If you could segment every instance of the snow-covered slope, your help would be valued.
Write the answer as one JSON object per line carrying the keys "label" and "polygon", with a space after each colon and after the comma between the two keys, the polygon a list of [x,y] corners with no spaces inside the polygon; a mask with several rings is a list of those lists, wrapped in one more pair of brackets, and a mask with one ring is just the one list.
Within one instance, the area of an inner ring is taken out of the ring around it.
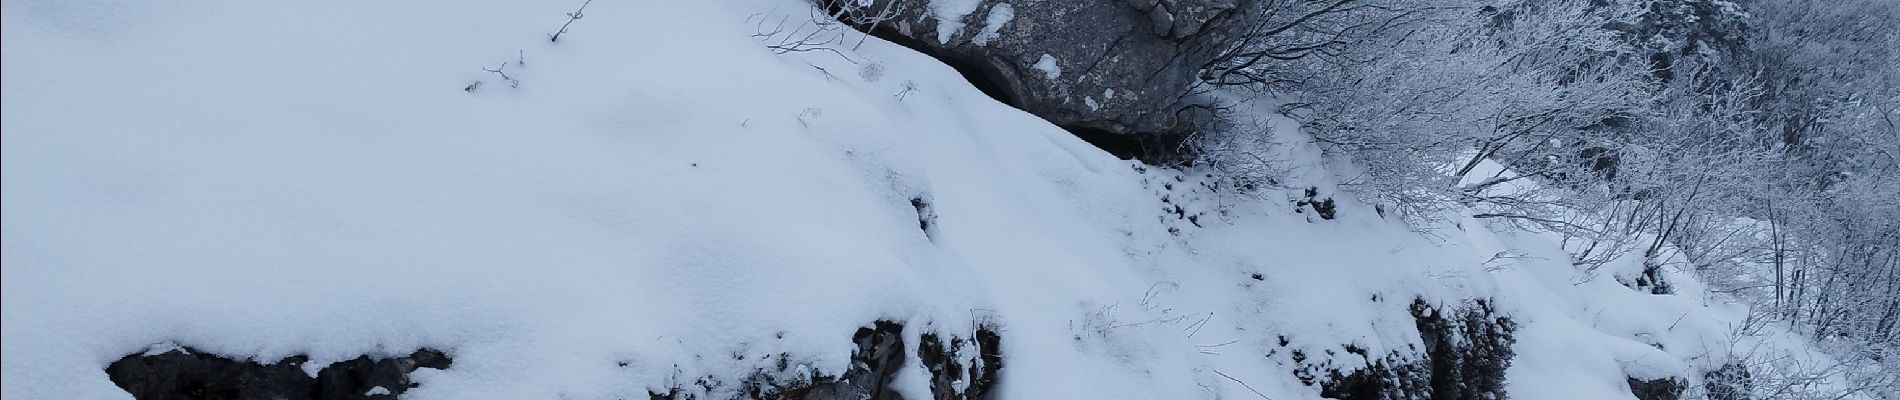
{"label": "snow-covered slope", "polygon": [[[1650,295],[1599,275],[1641,263],[1580,272],[1550,237],[1457,216],[1423,234],[1340,195],[1336,220],[1318,218],[1297,186],[1237,196],[1200,172],[1166,170],[1115,159],[1050,124],[991,100],[936,60],[874,38],[832,51],[774,54],[753,37],[762,21],[809,16],[799,1],[668,2],[594,1],[557,44],[546,39],[578,4],[534,2],[179,2],[6,0],[4,18],[4,298],[4,398],[131,398],[102,372],[107,363],[164,343],[266,362],[305,353],[317,364],[433,346],[455,356],[453,369],[418,371],[411,399],[638,398],[702,377],[740,377],[781,354],[810,369],[834,374],[847,368],[851,333],[878,320],[903,322],[908,347],[927,331],[968,337],[976,324],[993,324],[1003,334],[1000,398],[1317,398],[1320,392],[1294,375],[1303,365],[1352,370],[1367,361],[1354,353],[1420,355],[1412,300],[1451,307],[1484,297],[1518,325],[1506,389],[1519,399],[1629,398],[1627,378],[1691,377],[1727,362],[1728,328],[1744,315],[1678,274],[1676,295]],[[911,364],[894,385],[908,398],[929,398],[925,371]],[[1302,164],[1289,179],[1332,191],[1324,168]],[[518,88],[485,70],[503,64]]]}

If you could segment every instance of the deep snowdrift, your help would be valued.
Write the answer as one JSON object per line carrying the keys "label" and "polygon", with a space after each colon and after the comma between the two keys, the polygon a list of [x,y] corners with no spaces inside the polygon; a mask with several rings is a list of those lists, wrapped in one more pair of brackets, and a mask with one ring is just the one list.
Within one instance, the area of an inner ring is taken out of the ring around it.
{"label": "deep snowdrift", "polygon": [[[307,353],[313,365],[439,347],[456,358],[452,369],[418,371],[412,399],[638,398],[703,377],[738,377],[783,354],[806,369],[834,374],[847,368],[851,333],[880,319],[904,323],[907,347],[927,331],[968,337],[979,322],[996,325],[1004,335],[1001,398],[1317,398],[1293,373],[1304,366],[1356,369],[1372,358],[1423,352],[1410,307],[1414,298],[1449,307],[1486,297],[1518,326],[1506,390],[1519,399],[1629,398],[1628,378],[1699,377],[1729,360],[1729,328],[1745,314],[1674,272],[1675,296],[1635,291],[1609,278],[1642,268],[1632,259],[1592,272],[1578,271],[1550,237],[1454,216],[1424,235],[1341,195],[1335,220],[1296,205],[1309,186],[1332,194],[1328,172],[1288,120],[1262,114],[1286,139],[1287,187],[1238,196],[1197,172],[1146,167],[1116,159],[1041,120],[992,101],[937,61],[874,38],[853,49],[774,54],[753,37],[762,19],[807,17],[801,1],[594,2],[557,44],[546,40],[576,4],[500,2],[172,2],[7,0],[4,15],[4,341],[3,394],[7,399],[131,398],[105,377],[105,364],[160,344],[267,362]],[[894,386],[908,398],[929,398],[925,371],[910,364]],[[518,88],[481,69],[503,64]]]}

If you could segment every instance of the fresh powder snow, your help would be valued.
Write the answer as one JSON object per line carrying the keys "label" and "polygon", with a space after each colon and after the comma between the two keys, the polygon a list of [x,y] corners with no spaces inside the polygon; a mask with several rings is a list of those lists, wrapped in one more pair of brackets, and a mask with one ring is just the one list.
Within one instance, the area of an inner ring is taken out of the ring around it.
{"label": "fresh powder snow", "polygon": [[[1505,388],[1513,399],[1629,399],[1628,377],[1657,378],[1717,367],[1748,345],[1824,360],[1793,332],[1734,338],[1747,308],[1698,284],[1677,259],[1666,266],[1676,295],[1637,293],[1615,280],[1641,271],[1641,255],[1624,256],[1592,272],[1575,269],[1561,236],[1456,214],[1430,226],[1410,226],[1337,191],[1352,166],[1329,161],[1274,98],[1249,98],[1240,110],[1268,129],[1271,167],[1287,181],[1244,196],[1220,191],[1204,170],[1153,167],[1116,158],[1056,126],[991,99],[939,61],[875,37],[837,52],[773,53],[755,39],[757,13],[808,16],[804,1],[594,2],[557,44],[546,39],[572,5],[505,1],[177,2],[37,2],[4,2],[4,168],[2,397],[9,399],[130,399],[100,371],[126,354],[186,348],[263,363],[306,354],[305,372],[357,357],[439,347],[455,357],[452,369],[417,371],[406,399],[639,399],[702,376],[736,380],[783,354],[796,370],[837,374],[850,367],[851,333],[878,320],[901,321],[910,352],[927,331],[970,337],[977,323],[995,324],[1003,335],[1000,399],[1319,398],[1318,390],[1290,372],[1308,364],[1353,370],[1371,362],[1350,352],[1416,354],[1423,345],[1408,308],[1414,299],[1446,307],[1486,297],[1519,325]],[[981,2],[934,0],[940,40],[948,40]],[[927,372],[912,361],[892,385],[905,398],[931,398]],[[1340,218],[1323,220],[1289,206],[1310,190],[1337,200]],[[1013,18],[1008,4],[995,5],[975,42],[982,45]],[[1054,57],[1045,54],[1033,66],[1050,80],[1062,75]],[[927,199],[935,223],[923,231],[913,199]]]}

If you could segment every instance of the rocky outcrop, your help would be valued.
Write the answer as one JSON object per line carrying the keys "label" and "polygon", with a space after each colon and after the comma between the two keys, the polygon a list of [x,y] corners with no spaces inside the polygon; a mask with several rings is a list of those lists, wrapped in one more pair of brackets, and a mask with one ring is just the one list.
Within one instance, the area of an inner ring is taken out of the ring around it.
{"label": "rocky outcrop", "polygon": [[1343,400],[1419,400],[1432,399],[1429,387],[1432,374],[1428,363],[1420,360],[1408,360],[1395,356],[1390,356],[1369,364],[1366,368],[1346,373],[1336,370],[1330,372],[1327,378],[1321,385],[1321,395],[1327,398]]}
{"label": "rocky outcrop", "polygon": [[109,365],[106,371],[111,380],[139,400],[303,400],[392,399],[416,385],[407,375],[418,368],[446,369],[451,365],[451,358],[439,351],[424,349],[403,357],[376,359],[364,356],[326,366],[313,375],[305,371],[306,356],[294,356],[269,364],[226,358],[180,347],[129,355]]}
{"label": "rocky outcrop", "polygon": [[1687,384],[1684,380],[1677,378],[1641,379],[1630,377],[1627,381],[1633,395],[1639,400],[1679,400]]}
{"label": "rocky outcrop", "polygon": [[1412,308],[1420,332],[1426,344],[1433,374],[1431,378],[1432,400],[1463,399],[1505,399],[1503,379],[1514,353],[1511,347],[1514,343],[1515,322],[1508,317],[1498,315],[1488,299],[1477,299],[1462,307],[1446,310],[1435,307],[1422,300],[1415,301]]}
{"label": "rocky outcrop", "polygon": [[[1498,315],[1487,300],[1479,299],[1460,307],[1441,309],[1421,300],[1414,301],[1411,310],[1425,347],[1423,357],[1410,357],[1396,353],[1368,361],[1368,367],[1348,372],[1335,370],[1317,374],[1312,371],[1296,371],[1295,375],[1311,384],[1317,380],[1323,397],[1344,400],[1481,400],[1505,398],[1503,379],[1514,353],[1511,348],[1516,324],[1507,317]],[[1348,345],[1347,353],[1366,356],[1365,351]]]}
{"label": "rocky outcrop", "polygon": [[[409,373],[419,368],[447,369],[452,361],[444,352],[425,349],[400,357],[377,359],[366,356],[325,366],[312,373],[307,371],[308,357],[299,355],[268,363],[226,358],[181,347],[171,347],[129,355],[107,366],[106,372],[112,381],[139,400],[390,400],[419,385],[409,380]],[[740,377],[702,377],[687,385],[649,394],[652,400],[678,400],[716,398],[823,400],[900,400],[904,398],[889,386],[907,362],[903,325],[885,320],[859,329],[851,339],[856,346],[846,371],[819,374],[789,363],[790,354],[777,354],[751,373]],[[918,365],[927,372],[932,400],[978,400],[992,397],[1003,362],[1000,351],[1001,335],[993,326],[979,325],[971,338],[928,332],[923,334],[917,349]]]}
{"label": "rocky outcrop", "polygon": [[918,352],[922,364],[931,376],[930,385],[934,400],[965,400],[986,399],[995,385],[1002,360],[999,350],[1000,337],[993,329],[979,328],[973,341],[951,335],[947,343],[936,333],[927,333],[922,336]]}
{"label": "rocky outcrop", "polygon": [[[902,396],[888,386],[906,363],[903,325],[888,321],[876,321],[873,325],[861,328],[852,336],[857,348],[852,353],[850,366],[841,373],[814,373],[794,367],[787,362],[789,354],[779,354],[775,362],[737,380],[736,385],[720,377],[701,377],[689,386],[670,388],[664,392],[650,393],[650,400],[690,400],[716,398],[803,400],[903,400]],[[924,332],[917,350],[918,363],[927,371],[933,400],[975,400],[991,398],[1003,362],[1000,351],[1001,336],[992,326],[978,326],[973,339]]]}
{"label": "rocky outcrop", "polygon": [[[1202,65],[1212,59],[1253,5],[1253,0],[1147,0],[1063,1],[975,0],[968,2],[913,0],[875,0],[859,12],[890,17],[858,28],[929,54],[959,68],[1002,100],[1071,130],[1088,130],[1119,134],[1164,134],[1176,129],[1181,98]],[[857,7],[857,0],[824,0],[834,7]]]}
{"label": "rocky outcrop", "polygon": [[[859,329],[851,338],[857,347],[852,354],[850,368],[839,375],[818,374],[812,375],[791,373],[786,362],[788,355],[781,355],[775,370],[759,369],[741,381],[742,395],[751,399],[847,400],[894,400],[903,398],[888,387],[905,361],[901,324],[879,320],[872,326]],[[667,394],[653,394],[652,399],[690,399],[694,397],[677,390]]]}

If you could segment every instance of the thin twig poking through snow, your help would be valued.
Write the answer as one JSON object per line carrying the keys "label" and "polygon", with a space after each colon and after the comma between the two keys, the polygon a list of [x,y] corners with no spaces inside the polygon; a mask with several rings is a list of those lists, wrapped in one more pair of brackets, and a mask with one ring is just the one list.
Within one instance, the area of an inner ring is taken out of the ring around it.
{"label": "thin twig poking through snow", "polygon": [[1511,260],[1543,260],[1546,258],[1526,255],[1519,252],[1506,250],[1497,252],[1481,264],[1486,272],[1496,272],[1512,268]]}
{"label": "thin twig poking through snow", "polygon": [[902,90],[896,93],[895,96],[900,102],[911,93],[918,91],[915,82],[908,80],[904,82]]}
{"label": "thin twig poking through snow", "polygon": [[[519,80],[507,74],[505,71],[510,62],[504,62],[496,68],[489,68],[483,67],[482,70],[499,76],[502,80],[508,83],[511,88],[519,88]],[[479,79],[471,82],[462,89],[466,92],[473,92],[483,86],[484,81]],[[517,60],[513,63],[519,67],[525,67],[525,52],[518,49],[517,56]]]}
{"label": "thin twig poking through snow", "polygon": [[1239,384],[1264,399],[1272,400],[1272,398],[1266,395],[1245,382],[1224,373],[1216,369],[1212,371],[1223,377]]}
{"label": "thin twig poking through snow", "polygon": [[810,128],[809,121],[815,120],[822,117],[822,108],[813,107],[804,109],[798,116],[797,120],[802,127]]}
{"label": "thin twig poking through snow", "polygon": [[557,42],[560,37],[567,32],[570,25],[574,22],[584,17],[584,9],[594,0],[586,0],[578,9],[564,14],[568,16],[568,20],[563,24],[557,32],[549,35],[551,42]]}
{"label": "thin twig poking through snow", "polygon": [[832,46],[841,43],[844,26],[826,17],[821,17],[814,11],[813,15],[808,19],[788,28],[787,24],[790,20],[790,15],[782,16],[775,23],[766,18],[761,18],[753,37],[767,42],[766,47],[777,54],[783,54],[797,52],[824,51],[832,53],[854,64],[857,63],[850,56]]}
{"label": "thin twig poking through snow", "polygon": [[808,64],[819,71],[822,75],[826,77],[828,81],[841,82],[841,80],[835,75],[831,73],[826,69],[820,66],[813,64]]}
{"label": "thin twig poking through snow", "polygon": [[[748,16],[747,21],[757,20],[754,38],[764,41],[767,48],[777,54],[820,51],[834,54],[853,64],[859,64],[846,51],[856,51],[870,35],[853,29],[849,26],[868,27],[873,30],[881,23],[894,17],[896,12],[889,4],[878,10],[873,10],[866,6],[845,2],[834,10],[825,10],[815,7],[808,8],[806,18],[795,25],[789,25],[792,15],[782,15],[775,20],[770,17],[778,12],[776,6],[772,11]],[[855,41],[848,37],[854,32],[859,36]]]}
{"label": "thin twig poking through snow", "polygon": [[1223,343],[1207,345],[1199,344],[1194,345],[1199,353],[1207,355],[1219,355],[1222,354],[1214,349],[1235,344],[1241,342],[1237,338]]}
{"label": "thin twig poking through snow", "polygon": [[[510,88],[519,88],[519,81],[506,73],[505,69],[510,63],[505,62],[495,69],[483,68],[483,70],[498,75],[503,80],[509,83]],[[472,84],[464,90],[472,91],[476,87],[480,84]]]}

